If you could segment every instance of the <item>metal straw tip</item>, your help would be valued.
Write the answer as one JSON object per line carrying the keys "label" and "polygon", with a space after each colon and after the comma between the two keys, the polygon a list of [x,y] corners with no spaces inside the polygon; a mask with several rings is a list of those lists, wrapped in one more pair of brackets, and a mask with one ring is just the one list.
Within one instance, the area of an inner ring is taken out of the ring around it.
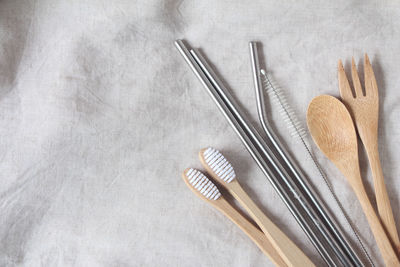
{"label": "metal straw tip", "polygon": [[179,49],[186,48],[186,50],[188,46],[184,40],[185,39],[176,39],[174,42],[175,46]]}
{"label": "metal straw tip", "polygon": [[176,39],[174,42],[175,45],[177,46],[183,44],[183,40],[181,39]]}

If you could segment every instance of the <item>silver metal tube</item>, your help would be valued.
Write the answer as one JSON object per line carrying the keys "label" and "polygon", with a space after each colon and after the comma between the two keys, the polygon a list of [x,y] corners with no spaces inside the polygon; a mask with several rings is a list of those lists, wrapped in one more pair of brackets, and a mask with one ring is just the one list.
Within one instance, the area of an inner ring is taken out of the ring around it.
{"label": "silver metal tube", "polygon": [[[290,155],[283,146],[270,125],[267,118],[266,106],[264,100],[263,88],[260,77],[259,56],[256,42],[250,42],[249,44],[251,61],[252,63],[252,69],[256,98],[258,115],[262,126],[268,138],[297,180],[301,187],[312,202],[313,206],[315,207],[329,229],[335,236],[341,245],[340,253],[343,253],[342,249],[344,248],[347,253],[350,257],[353,263],[357,266],[363,266],[361,261],[348,242],[344,237],[343,233],[338,229],[328,214],[326,208],[308,183],[303,173]],[[338,245],[336,241],[333,245]]]}
{"label": "silver metal tube", "polygon": [[179,51],[208,92],[220,110],[238,135],[244,145],[273,186],[290,211],[318,251],[329,266],[335,266],[335,263],[331,256],[327,251],[323,244],[311,229],[303,215],[294,204],[287,193],[276,179],[261,155],[260,154],[255,147],[254,141],[246,133],[235,117],[221,98],[216,90],[207,78],[196,60],[192,56],[181,40],[177,40],[175,44]]}

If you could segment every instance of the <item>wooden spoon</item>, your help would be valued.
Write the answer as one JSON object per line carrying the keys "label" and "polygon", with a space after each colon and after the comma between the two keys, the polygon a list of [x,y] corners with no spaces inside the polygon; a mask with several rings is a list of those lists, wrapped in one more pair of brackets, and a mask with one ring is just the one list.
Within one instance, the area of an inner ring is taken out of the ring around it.
{"label": "wooden spoon", "polygon": [[360,202],[383,258],[386,266],[400,266],[400,263],[379,219],[378,218],[371,204],[364,187],[360,172],[358,154],[356,131],[351,117],[348,111],[341,101],[331,96],[323,95],[313,99],[309,105],[307,113],[307,124],[314,141],[322,152],[337,166],[347,179]]}

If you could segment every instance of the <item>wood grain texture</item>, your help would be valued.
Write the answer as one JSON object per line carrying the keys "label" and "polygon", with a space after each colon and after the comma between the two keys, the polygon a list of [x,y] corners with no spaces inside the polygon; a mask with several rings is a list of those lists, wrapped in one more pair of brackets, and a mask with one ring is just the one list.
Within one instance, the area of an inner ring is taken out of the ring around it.
{"label": "wood grain texture", "polygon": [[194,193],[200,198],[207,202],[221,212],[239,227],[260,249],[275,265],[280,267],[284,267],[288,266],[262,231],[261,231],[256,227],[234,208],[232,206],[223,196],[220,197],[216,200],[211,200],[207,198],[192,186],[188,181],[186,174],[187,170],[182,173],[182,177],[184,181],[189,188]]}
{"label": "wood grain texture", "polygon": [[307,115],[307,124],[314,141],[320,149],[339,169],[347,179],[360,202],[383,258],[386,266],[400,266],[400,263],[387,235],[382,225],[373,208],[365,190],[360,173],[356,133],[351,116],[344,105],[337,99],[331,96],[324,95],[316,97],[312,100],[308,108]]}
{"label": "wood grain texture", "polygon": [[214,179],[216,181],[225,188],[234,196],[250,215],[264,233],[273,246],[278,252],[288,266],[315,266],[312,262],[303,252],[300,248],[299,248],[266,216],[243,189],[236,178],[229,183],[223,182],[213,171],[204,160],[203,153],[204,149],[200,151],[199,156],[201,162],[203,166]]}
{"label": "wood grain texture", "polygon": [[353,57],[352,62],[352,77],[355,94],[354,98],[341,61],[339,61],[338,68],[338,75],[340,95],[343,102],[349,110],[351,114],[362,142],[366,150],[368,158],[372,171],[375,192],[379,215],[385,229],[389,235],[391,240],[397,251],[400,256],[400,242],[388,194],[386,187],[379,157],[378,144],[379,99],[378,88],[373,70],[367,54],[365,54],[364,61],[364,68],[365,94],[363,93],[361,83],[358,75],[356,66]]}

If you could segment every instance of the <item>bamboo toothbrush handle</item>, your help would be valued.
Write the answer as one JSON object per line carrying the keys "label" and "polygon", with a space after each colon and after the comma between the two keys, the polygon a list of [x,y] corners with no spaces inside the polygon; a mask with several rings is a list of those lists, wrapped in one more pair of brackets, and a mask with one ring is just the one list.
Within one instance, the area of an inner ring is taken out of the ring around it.
{"label": "bamboo toothbrush handle", "polygon": [[360,202],[367,219],[380,251],[383,258],[386,266],[400,266],[400,263],[385,231],[379,219],[376,214],[363,185],[360,177],[358,184],[354,185],[353,183],[353,188]]}
{"label": "bamboo toothbrush handle", "polygon": [[263,233],[251,223],[241,214],[228,203],[224,198],[220,198],[215,202],[214,206],[222,212],[226,216],[236,224],[242,231],[246,233],[250,238],[263,252],[276,266],[288,267],[286,264],[281,257]]}
{"label": "bamboo toothbrush handle", "polygon": [[389,197],[387,191],[384,180],[383,174],[379,157],[377,141],[374,146],[367,146],[370,147],[366,149],[372,172],[373,176],[374,185],[377,204],[379,215],[383,225],[385,229],[390,237],[392,242],[396,249],[396,251],[400,256],[400,242],[392,210]]}
{"label": "bamboo toothbrush handle", "polygon": [[225,200],[214,183],[207,178],[202,172],[192,168],[187,168],[182,174],[182,178],[191,191],[201,199],[205,201],[220,211],[242,229],[258,246],[271,260],[276,266],[288,267],[263,233],[245,218]]}
{"label": "bamboo toothbrush handle", "polygon": [[249,213],[262,230],[283,259],[287,264],[289,266],[297,267],[298,266],[315,266],[307,256],[284,234],[257,206],[248,195],[242,188],[235,178],[231,183],[225,185],[231,193]]}

